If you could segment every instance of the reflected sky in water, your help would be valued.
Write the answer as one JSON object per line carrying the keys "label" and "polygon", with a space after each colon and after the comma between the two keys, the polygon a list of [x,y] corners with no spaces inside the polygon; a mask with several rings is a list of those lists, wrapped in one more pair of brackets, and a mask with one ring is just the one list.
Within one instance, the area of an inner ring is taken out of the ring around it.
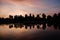
{"label": "reflected sky in water", "polygon": [[[26,26],[28,25],[22,25],[18,26],[18,24],[16,27],[16,24],[3,24],[5,25],[0,25],[0,39],[3,40],[47,40],[52,39],[50,40],[55,39],[59,39],[60,35],[60,31],[57,26],[57,30],[55,26],[55,29],[53,25],[49,26],[51,27],[47,26],[47,23],[45,28],[44,30],[44,26],[42,24],[38,25],[30,26],[32,25]],[[21,26],[22,26],[22,27],[21,28]]]}

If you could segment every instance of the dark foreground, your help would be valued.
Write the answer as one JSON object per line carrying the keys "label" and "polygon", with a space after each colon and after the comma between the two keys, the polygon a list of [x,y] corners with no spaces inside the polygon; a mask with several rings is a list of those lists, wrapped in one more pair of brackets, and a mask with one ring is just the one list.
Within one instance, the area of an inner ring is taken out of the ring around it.
{"label": "dark foreground", "polygon": [[29,17],[26,13],[25,17],[21,16],[23,15],[17,16],[17,15],[13,17],[13,16],[10,15],[9,18],[0,18],[0,40],[60,40],[60,13],[56,14],[55,14],[52,16],[48,15],[47,17],[44,13],[42,16],[42,19],[39,14],[35,17],[34,14],[32,17],[30,13]]}
{"label": "dark foreground", "polygon": [[43,24],[45,25],[42,24],[38,25],[40,24],[34,25],[26,25],[14,24],[1,24],[0,27],[0,40],[60,40],[60,28],[58,26],[50,25],[46,24],[48,25]]}

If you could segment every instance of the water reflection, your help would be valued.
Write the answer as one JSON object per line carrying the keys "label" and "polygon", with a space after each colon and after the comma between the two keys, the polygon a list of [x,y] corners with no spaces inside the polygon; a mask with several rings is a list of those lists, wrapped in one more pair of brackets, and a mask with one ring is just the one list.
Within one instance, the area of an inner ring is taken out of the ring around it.
{"label": "water reflection", "polygon": [[28,26],[31,30],[31,28],[35,28],[35,25],[37,29],[41,29],[40,25],[41,26],[42,25],[42,29],[45,30],[47,26],[49,27],[53,26],[55,30],[56,29],[60,29],[60,25],[53,24],[55,25],[50,24],[37,24],[33,25],[31,24],[27,25],[19,24],[11,24],[10,23],[9,28],[14,28],[12,27],[17,28],[21,28],[25,27],[25,29],[28,29]]}
{"label": "water reflection", "polygon": [[47,23],[41,24],[21,24],[18,23],[14,24],[1,24],[0,27],[0,40],[59,40],[60,38],[60,25],[54,24],[45,24]]}

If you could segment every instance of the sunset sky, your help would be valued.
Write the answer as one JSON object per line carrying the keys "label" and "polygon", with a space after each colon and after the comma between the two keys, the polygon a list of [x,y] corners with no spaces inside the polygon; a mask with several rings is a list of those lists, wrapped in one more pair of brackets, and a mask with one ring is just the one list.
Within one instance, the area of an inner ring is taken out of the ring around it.
{"label": "sunset sky", "polygon": [[47,15],[53,15],[53,13],[57,13],[60,12],[60,0],[0,0],[0,17],[7,17],[9,15],[23,15],[24,17],[24,14],[28,14],[31,13],[36,15],[38,13],[45,13]]}

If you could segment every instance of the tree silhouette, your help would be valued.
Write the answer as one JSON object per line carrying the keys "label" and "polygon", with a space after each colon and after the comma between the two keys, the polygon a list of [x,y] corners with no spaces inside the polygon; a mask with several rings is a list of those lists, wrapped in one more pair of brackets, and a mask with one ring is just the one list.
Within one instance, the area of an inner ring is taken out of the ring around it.
{"label": "tree silhouette", "polygon": [[43,12],[42,17],[42,19],[45,24],[46,21],[46,16]]}
{"label": "tree silhouette", "polygon": [[47,18],[47,22],[50,23],[53,21],[52,18],[53,20],[52,16],[48,15]]}
{"label": "tree silhouette", "polygon": [[60,13],[57,14],[56,12],[53,16],[48,15],[47,17],[43,12],[42,16],[41,18],[39,14],[37,14],[36,18],[33,14],[32,16],[30,12],[29,17],[26,13],[25,16],[25,17],[21,15],[14,15],[16,16],[9,15],[9,18],[0,18],[0,24],[6,24],[4,23],[10,24],[8,23],[12,24],[10,23],[16,23],[29,24],[42,24],[46,23],[53,24],[58,24],[59,26],[60,20]]}
{"label": "tree silhouette", "polygon": [[56,12],[53,16],[53,23],[56,23],[57,21],[57,16]]}

